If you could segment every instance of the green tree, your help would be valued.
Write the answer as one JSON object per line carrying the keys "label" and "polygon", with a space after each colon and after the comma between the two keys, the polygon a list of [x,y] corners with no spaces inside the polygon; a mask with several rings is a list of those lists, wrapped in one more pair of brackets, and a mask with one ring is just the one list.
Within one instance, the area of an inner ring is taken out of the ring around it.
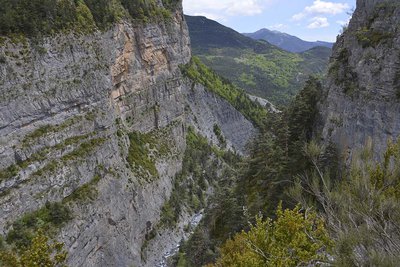
{"label": "green tree", "polygon": [[78,0],[77,2],[77,6],[76,10],[77,14],[77,23],[79,27],[80,28],[85,31],[85,30],[90,31],[94,30],[96,26],[92,13],[83,0]]}
{"label": "green tree", "polygon": [[251,226],[248,232],[243,231],[237,234],[234,238],[227,241],[221,248],[221,256],[214,265],[209,266],[222,267],[226,266],[233,267],[238,266],[245,267],[272,266],[276,267],[303,266],[307,266],[327,261],[326,252],[331,248],[332,244],[324,225],[324,221],[318,217],[316,213],[310,210],[301,213],[300,206],[298,206],[292,210],[288,209],[284,210],[279,204],[276,214],[276,220],[267,219],[263,221],[261,217],[256,217],[256,224]]}
{"label": "green tree", "polygon": [[267,115],[264,124],[259,135],[249,147],[250,156],[245,162],[240,176],[239,189],[246,197],[246,205],[249,209],[250,214],[255,215],[261,210],[268,217],[281,199],[284,205],[292,204],[284,194],[285,188],[291,185],[297,175],[304,172],[311,167],[309,159],[304,155],[303,150],[304,144],[310,141],[313,135],[313,130],[318,118],[318,114],[317,103],[321,96],[321,85],[317,78],[310,77],[303,89],[288,107],[280,113],[271,113]]}
{"label": "green tree", "polygon": [[319,81],[314,77],[310,77],[303,89],[296,97],[287,110],[285,116],[288,127],[288,145],[287,149],[288,157],[288,161],[287,165],[290,166],[290,173],[293,175],[300,173],[309,167],[309,162],[305,158],[303,152],[304,144],[309,142],[313,135],[313,131],[318,114],[317,104],[320,99],[322,91],[322,87]]}
{"label": "green tree", "polygon": [[68,254],[63,250],[63,244],[58,242],[54,243],[50,243],[48,238],[41,229],[39,230],[34,237],[30,246],[20,250],[16,253],[9,251],[4,250],[0,252],[0,265],[10,267],[50,267],[65,266],[64,263]]}

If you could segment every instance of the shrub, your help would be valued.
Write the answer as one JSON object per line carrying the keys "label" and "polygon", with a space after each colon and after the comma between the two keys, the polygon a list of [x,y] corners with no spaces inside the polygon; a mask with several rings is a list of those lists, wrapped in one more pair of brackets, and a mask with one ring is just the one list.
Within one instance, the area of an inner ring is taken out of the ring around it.
{"label": "shrub", "polygon": [[221,146],[224,147],[226,146],[226,141],[223,135],[222,134],[220,127],[216,124],[214,124],[213,129],[215,135],[216,135]]}
{"label": "shrub", "polygon": [[150,153],[149,146],[154,147],[155,141],[149,136],[151,135],[142,134],[138,132],[129,133],[130,146],[128,152],[127,160],[129,164],[132,168],[138,169],[142,168],[147,171],[153,176],[158,176],[158,172],[156,168],[154,159],[150,157]]}
{"label": "shrub", "polygon": [[327,258],[325,252],[331,247],[332,243],[325,228],[323,220],[318,217],[316,213],[308,210],[303,213],[298,206],[292,210],[286,209],[284,211],[280,205],[276,212],[276,218],[274,221],[270,219],[264,220],[260,217],[256,217],[256,224],[251,226],[248,232],[242,232],[238,234],[232,239],[228,240],[221,248],[221,256],[215,265],[209,265],[222,267],[227,266],[252,266],[256,267],[273,266],[313,266],[321,262],[326,262]]}
{"label": "shrub", "polygon": [[320,213],[325,219],[327,226],[335,240],[335,247],[332,255],[336,266],[397,266],[399,261],[398,248],[400,244],[400,234],[398,230],[398,223],[400,219],[400,171],[398,167],[400,162],[400,141],[396,144],[389,142],[387,151],[381,155],[379,162],[374,159],[373,143],[369,139],[363,150],[353,151],[350,169],[343,169],[336,177],[323,172],[318,160],[321,156],[322,149],[313,144],[307,145],[304,150],[316,167],[306,175],[302,175],[295,187],[290,190],[290,195],[307,207],[312,203],[321,209]]}
{"label": "shrub", "polygon": [[65,202],[75,201],[78,202],[84,202],[93,200],[97,197],[98,193],[98,191],[96,187],[100,180],[101,180],[101,176],[98,174],[96,174],[91,181],[83,185],[75,190],[71,195],[64,199]]}
{"label": "shrub", "polygon": [[50,243],[48,237],[43,233],[45,232],[39,229],[34,236],[30,245],[16,254],[13,252],[4,250],[0,251],[0,266],[15,267],[28,266],[32,267],[45,266],[65,266],[62,264],[66,261],[67,253],[63,249],[64,244],[60,243]]}
{"label": "shrub", "polygon": [[383,43],[388,40],[393,38],[393,34],[391,33],[378,31],[378,30],[369,29],[365,27],[363,28],[362,28],[356,32],[356,36],[358,41],[362,46],[363,48],[372,47],[376,47],[380,44]]}
{"label": "shrub", "polygon": [[77,24],[79,28],[83,31],[91,31],[96,27],[95,22],[92,14],[90,10],[87,6],[83,1],[84,0],[79,0],[76,8]]}
{"label": "shrub", "polygon": [[47,202],[44,207],[34,212],[25,214],[24,216],[16,221],[12,225],[12,230],[8,232],[6,239],[7,243],[15,245],[20,248],[24,247],[28,247],[31,243],[34,236],[34,232],[40,229],[44,230],[50,234],[54,234],[56,230],[63,226],[67,222],[72,219],[72,214],[68,207],[59,202],[53,203]]}

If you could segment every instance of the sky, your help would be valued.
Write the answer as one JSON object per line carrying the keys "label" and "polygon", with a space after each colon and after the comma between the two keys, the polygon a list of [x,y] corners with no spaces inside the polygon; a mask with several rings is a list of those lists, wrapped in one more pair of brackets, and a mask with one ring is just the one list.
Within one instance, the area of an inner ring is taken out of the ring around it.
{"label": "sky", "polygon": [[205,16],[210,19],[215,20],[222,24],[242,33],[247,33],[254,32],[265,27],[271,30],[276,30],[287,33],[308,41],[325,41],[334,42],[342,27],[348,23],[350,16],[356,5],[356,0],[183,0],[184,11],[186,15]]}

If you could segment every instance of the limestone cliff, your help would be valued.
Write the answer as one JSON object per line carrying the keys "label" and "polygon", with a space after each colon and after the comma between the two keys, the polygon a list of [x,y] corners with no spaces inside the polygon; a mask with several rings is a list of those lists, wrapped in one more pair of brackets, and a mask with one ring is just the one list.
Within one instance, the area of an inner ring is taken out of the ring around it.
{"label": "limestone cliff", "polygon": [[354,148],[362,146],[370,137],[373,141],[377,155],[385,149],[387,140],[397,138],[400,133],[400,17],[400,3],[395,0],[358,0],[356,9],[348,27],[338,39],[334,49],[326,85],[326,97],[321,104],[322,115],[324,123],[322,137],[326,142],[331,141],[339,145],[340,150],[346,154]]}
{"label": "limestone cliff", "polygon": [[[174,178],[181,168],[183,155],[186,147],[185,138],[188,125],[193,125],[196,130],[212,142],[217,143],[218,138],[213,131],[214,124],[219,125],[229,147],[241,152],[255,131],[251,123],[227,102],[182,76],[179,65],[187,63],[191,57],[190,42],[181,6],[170,19],[158,24],[152,23],[136,25],[126,21],[113,26],[109,31],[86,34],[61,34],[41,40],[26,40],[16,44],[7,39],[0,49],[0,234],[5,235],[14,228],[13,223],[25,214],[39,210],[49,203],[60,202],[72,209],[72,217],[56,234],[57,239],[64,242],[69,255],[67,263],[71,266],[152,266],[174,245],[168,243],[170,238],[182,238],[182,229],[170,229],[163,235],[158,235],[145,260],[142,255],[146,237],[159,220],[161,208],[171,194]],[[150,158],[140,158],[143,151],[148,151]]]}

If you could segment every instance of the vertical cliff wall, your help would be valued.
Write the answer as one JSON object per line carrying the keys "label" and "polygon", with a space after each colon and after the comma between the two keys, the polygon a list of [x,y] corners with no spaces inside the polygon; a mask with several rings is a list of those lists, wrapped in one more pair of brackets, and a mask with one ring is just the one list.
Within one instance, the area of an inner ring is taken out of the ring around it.
{"label": "vertical cliff wall", "polygon": [[327,82],[325,86],[326,97],[321,105],[322,115],[324,123],[322,138],[326,141],[332,141],[337,144],[342,152],[364,145],[368,139],[372,137],[377,155],[384,150],[388,139],[396,139],[400,133],[400,15],[400,2],[393,0],[358,0],[356,9],[348,27],[338,39],[333,52]]}
{"label": "vertical cliff wall", "polygon": [[56,238],[65,243],[68,254],[68,265],[73,266],[153,266],[164,252],[172,249],[166,240],[172,236],[178,240],[183,229],[171,229],[166,236],[156,236],[159,245],[151,246],[157,253],[148,253],[149,257],[143,260],[143,250],[147,237],[160,218],[161,208],[168,199],[171,192],[175,175],[180,171],[186,145],[185,138],[188,125],[193,125],[198,132],[217,144],[218,138],[213,131],[213,125],[219,125],[229,147],[240,152],[244,151],[245,144],[256,132],[250,122],[227,102],[210,93],[207,89],[182,77],[179,66],[188,62],[191,56],[189,38],[181,7],[169,19],[158,24],[134,25],[125,21],[104,32],[97,32],[87,35],[70,33],[40,40],[27,40],[17,43],[7,39],[0,49],[0,233],[5,236],[17,226],[13,223],[24,215],[43,209],[47,203],[60,203],[72,210],[71,219],[63,223],[56,232]]}

